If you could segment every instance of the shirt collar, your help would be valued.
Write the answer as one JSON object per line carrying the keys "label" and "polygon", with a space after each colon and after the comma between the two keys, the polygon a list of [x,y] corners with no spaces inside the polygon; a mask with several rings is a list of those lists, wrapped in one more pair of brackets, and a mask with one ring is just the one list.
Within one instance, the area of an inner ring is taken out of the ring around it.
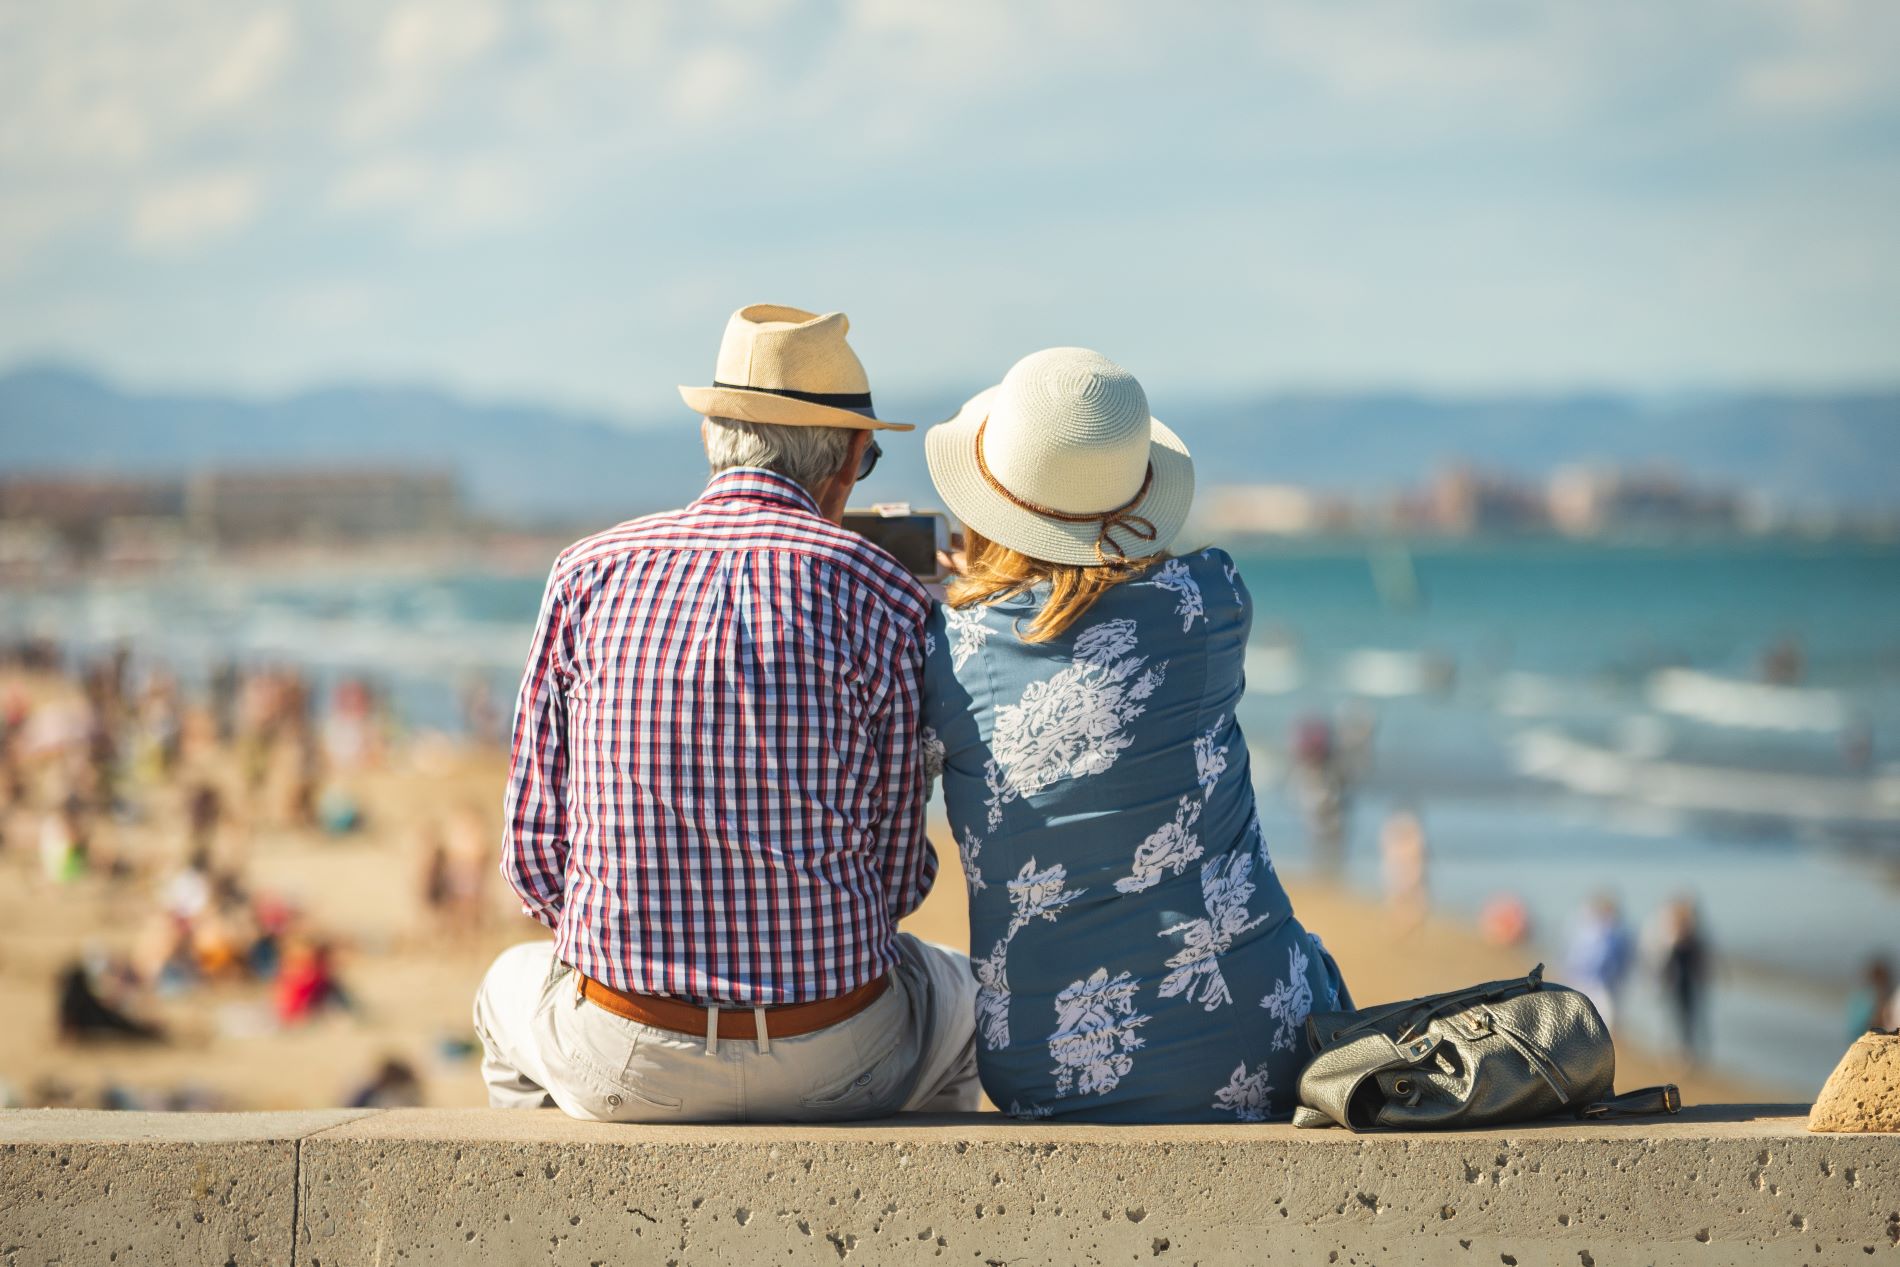
{"label": "shirt collar", "polygon": [[820,509],[810,493],[794,480],[779,473],[752,467],[735,467],[720,472],[711,479],[694,505],[736,500],[762,501],[787,506],[822,518]]}

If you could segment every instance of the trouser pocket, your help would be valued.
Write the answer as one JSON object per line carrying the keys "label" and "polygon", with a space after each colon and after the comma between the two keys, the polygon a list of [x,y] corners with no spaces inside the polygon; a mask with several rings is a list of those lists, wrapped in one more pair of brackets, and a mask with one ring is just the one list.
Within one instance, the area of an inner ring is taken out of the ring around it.
{"label": "trouser pocket", "polygon": [[859,1015],[843,1022],[827,1035],[829,1049],[856,1056],[841,1068],[826,1061],[812,1088],[799,1099],[800,1109],[813,1118],[843,1118],[880,1116],[899,1110],[912,1081],[912,1065],[916,1058],[915,1044],[905,1042],[910,1025],[901,990],[892,989]]}
{"label": "trouser pocket", "polygon": [[654,1031],[576,997],[572,968],[563,975],[558,974],[550,981],[549,1020],[554,1049],[550,1056],[550,1072],[559,1074],[596,1115],[609,1120],[639,1109],[678,1112],[682,1099],[657,1089],[641,1071],[641,1047],[652,1042]]}

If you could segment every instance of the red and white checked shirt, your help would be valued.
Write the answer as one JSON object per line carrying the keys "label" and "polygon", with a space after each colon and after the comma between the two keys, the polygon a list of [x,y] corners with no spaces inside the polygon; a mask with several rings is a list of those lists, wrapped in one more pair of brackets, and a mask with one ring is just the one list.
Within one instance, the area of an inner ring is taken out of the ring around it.
{"label": "red and white checked shirt", "polygon": [[554,563],[516,708],[502,871],[529,913],[555,931],[558,957],[592,978],[625,990],[741,1006],[803,1002],[844,994],[894,966],[894,925],[929,892],[937,862],[923,832],[926,793],[918,723],[926,593],[893,559],[858,535],[823,519],[810,495],[790,478],[747,467],[720,473],[688,508],[631,521],[570,546]]}

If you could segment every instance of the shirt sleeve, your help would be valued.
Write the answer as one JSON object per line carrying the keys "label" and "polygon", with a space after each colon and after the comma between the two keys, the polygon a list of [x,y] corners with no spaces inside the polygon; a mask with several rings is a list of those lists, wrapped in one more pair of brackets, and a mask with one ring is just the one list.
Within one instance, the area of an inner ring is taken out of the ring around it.
{"label": "shirt sleeve", "polygon": [[516,707],[506,799],[502,875],[521,900],[524,912],[551,928],[556,926],[561,911],[568,846],[566,830],[565,781],[567,767],[564,684],[571,678],[571,633],[567,625],[567,609],[557,565],[545,592]]}
{"label": "shirt sleeve", "polygon": [[937,858],[925,832],[927,789],[924,747],[920,737],[921,715],[922,629],[904,629],[900,651],[893,659],[893,677],[888,718],[883,737],[880,765],[885,773],[884,787],[885,873],[891,919],[898,920],[917,909],[932,888],[938,869]]}

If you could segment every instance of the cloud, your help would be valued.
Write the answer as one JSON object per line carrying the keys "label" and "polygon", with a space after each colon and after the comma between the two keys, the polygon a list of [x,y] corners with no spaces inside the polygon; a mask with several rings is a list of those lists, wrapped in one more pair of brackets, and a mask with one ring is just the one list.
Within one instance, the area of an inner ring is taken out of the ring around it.
{"label": "cloud", "polygon": [[668,99],[673,111],[683,121],[690,124],[731,116],[748,104],[749,88],[754,81],[754,65],[745,54],[729,48],[709,48],[695,53],[684,59],[669,84]]}
{"label": "cloud", "polygon": [[285,65],[291,53],[294,29],[291,16],[287,10],[268,10],[257,14],[243,26],[204,79],[199,101],[203,109],[223,111],[244,106],[269,89]]}
{"label": "cloud", "polygon": [[1884,101],[1891,116],[1894,93],[1892,59],[1900,43],[1900,6],[1885,4],[1870,11],[1846,0],[1805,0],[1787,5],[1778,15],[1777,39],[1740,69],[1735,81],[1743,103],[1767,113],[1800,116],[1840,116],[1879,107]]}
{"label": "cloud", "polygon": [[543,184],[530,165],[520,164],[513,156],[475,156],[453,160],[430,160],[405,155],[376,160],[344,171],[329,188],[325,202],[329,211],[344,217],[387,216],[404,224],[421,237],[440,242],[460,239],[520,223],[544,203]]}
{"label": "cloud", "polygon": [[[1576,312],[1619,312],[1608,291],[1655,311],[1653,364],[1715,345],[1719,314],[1696,309],[1727,265],[1697,266],[1693,285],[1668,282],[1711,239],[1744,243],[1777,271],[1737,269],[1721,300],[1767,325],[1789,311],[1787,277],[1811,277],[1800,314],[1859,314],[1900,289],[1900,250],[1863,225],[1900,185],[1900,5],[1890,0],[1686,0],[1527,5],[1520,0],[1272,0],[1252,6],[1160,6],[1141,0],[841,0],[822,6],[779,0],[324,0],[81,0],[0,6],[0,361],[37,310],[70,302],[81,277],[124,312],[145,289],[176,285],[181,257],[214,314],[280,311],[335,314],[335,360],[354,336],[378,363],[426,343],[452,372],[485,373],[508,312],[591,313],[597,330],[620,302],[664,304],[663,326],[704,289],[717,316],[758,293],[889,307],[979,277],[1012,295],[994,319],[966,299],[972,360],[1013,339],[1060,338],[1086,295],[1090,319],[1224,304],[1244,280],[1264,310],[1321,314],[1333,364],[1412,374],[1426,357],[1390,314],[1433,297],[1456,316],[1413,324],[1512,373],[1484,307],[1574,297]],[[1617,338],[1579,319],[1543,342],[1537,374],[1604,366]],[[1789,362],[1871,338],[1787,317]],[[326,275],[371,276],[412,303],[368,306],[321,287]],[[1195,364],[1183,321],[1154,317],[1155,337]],[[1255,309],[1237,302],[1202,319],[1252,327]],[[1474,277],[1505,262],[1534,294]],[[215,315],[196,336],[207,364],[220,354]],[[595,330],[565,327],[563,348],[605,345]],[[597,382],[636,372],[600,350]],[[1279,343],[1290,371],[1314,360],[1306,345]],[[543,369],[493,365],[523,383]],[[427,337],[401,324],[435,312]],[[269,343],[268,317],[246,347]]]}
{"label": "cloud", "polygon": [[140,197],[132,209],[129,231],[131,244],[146,251],[170,251],[191,247],[245,225],[257,213],[261,188],[255,174],[241,171],[226,171],[189,176],[167,182]]}
{"label": "cloud", "polygon": [[[477,73],[508,27],[503,10],[482,0],[411,0],[392,9],[381,20],[372,58],[351,57],[351,93],[338,121],[337,133],[347,145],[373,145],[425,125],[454,105],[466,78]],[[489,112],[478,98],[473,103],[476,118]]]}
{"label": "cloud", "polygon": [[481,0],[412,0],[393,9],[384,24],[377,50],[382,64],[399,74],[441,74],[465,65],[490,49],[502,33],[503,19],[498,8]]}
{"label": "cloud", "polygon": [[388,157],[353,166],[342,171],[330,187],[327,202],[332,210],[344,213],[359,213],[409,209],[429,194],[432,186],[431,169],[426,163],[409,157]]}
{"label": "cloud", "polygon": [[283,308],[284,317],[289,322],[315,330],[330,331],[346,330],[372,315],[377,306],[387,303],[389,298],[384,288],[375,282],[358,278],[329,279],[293,286],[286,291]]}

